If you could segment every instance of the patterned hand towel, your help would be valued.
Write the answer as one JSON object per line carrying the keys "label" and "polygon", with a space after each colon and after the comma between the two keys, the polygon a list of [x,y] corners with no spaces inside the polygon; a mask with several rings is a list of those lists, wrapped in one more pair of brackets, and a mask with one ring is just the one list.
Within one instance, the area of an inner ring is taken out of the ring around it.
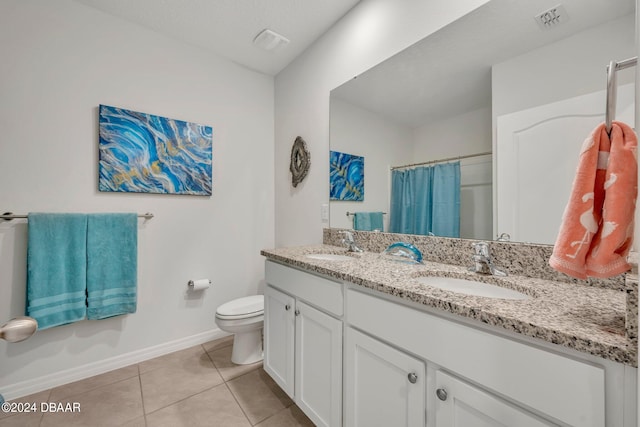
{"label": "patterned hand towel", "polygon": [[632,243],[634,213],[637,194],[637,138],[634,131],[626,124],[614,120],[610,137],[607,133],[604,124],[599,125],[585,141],[583,145],[570,199],[564,213],[560,231],[549,263],[553,268],[576,278],[584,279],[589,276],[604,278],[611,277],[626,271],[630,268],[626,259]]}
{"label": "patterned hand towel", "polygon": [[128,313],[135,313],[137,305],[137,217],[135,213],[89,214],[87,225],[87,319],[101,319]]}
{"label": "patterned hand towel", "polygon": [[81,320],[86,317],[86,241],[87,217],[83,214],[63,214],[28,213],[27,291],[27,305],[26,314],[36,319],[40,330]]}

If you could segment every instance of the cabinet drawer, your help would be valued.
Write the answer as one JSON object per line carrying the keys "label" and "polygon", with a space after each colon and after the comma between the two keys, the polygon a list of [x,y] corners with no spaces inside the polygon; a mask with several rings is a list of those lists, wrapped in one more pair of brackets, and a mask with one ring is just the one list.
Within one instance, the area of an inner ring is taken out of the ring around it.
{"label": "cabinet drawer", "polygon": [[343,301],[342,284],[313,274],[308,273],[270,261],[266,261],[265,266],[265,272],[266,282],[270,285],[280,289],[338,317],[342,316],[343,312]]}
{"label": "cabinet drawer", "polygon": [[605,377],[603,368],[579,361],[490,333],[364,293],[348,289],[346,295],[346,319],[347,323],[417,355],[444,368],[535,410],[573,426],[592,427],[605,425]]}

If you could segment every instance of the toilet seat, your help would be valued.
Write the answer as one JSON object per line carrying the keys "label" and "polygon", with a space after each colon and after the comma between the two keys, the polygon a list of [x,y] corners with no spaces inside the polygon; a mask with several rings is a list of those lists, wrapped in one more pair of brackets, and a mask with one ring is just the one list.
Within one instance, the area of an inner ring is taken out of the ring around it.
{"label": "toilet seat", "polygon": [[247,319],[264,315],[264,299],[263,295],[254,295],[233,300],[219,306],[216,312],[216,317],[225,320],[232,320]]}

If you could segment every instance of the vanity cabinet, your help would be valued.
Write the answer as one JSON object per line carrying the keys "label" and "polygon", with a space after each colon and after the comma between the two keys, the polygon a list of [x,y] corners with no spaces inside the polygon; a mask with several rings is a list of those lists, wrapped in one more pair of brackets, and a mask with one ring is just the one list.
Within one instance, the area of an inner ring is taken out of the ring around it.
{"label": "vanity cabinet", "polygon": [[439,427],[497,426],[539,427],[546,426],[575,427],[636,427],[637,369],[489,326],[483,326],[437,309],[431,309],[347,282],[343,283],[267,260],[266,264],[264,368],[317,426],[418,426]]}
{"label": "vanity cabinet", "polygon": [[342,422],[342,326],[341,316],[343,307],[342,284],[273,263],[267,262],[266,272],[267,284],[265,292],[264,355],[264,369],[314,423],[319,426],[340,426]]}
{"label": "vanity cabinet", "polygon": [[474,386],[439,369],[435,375],[435,393],[436,397],[435,412],[435,427],[484,427],[507,426],[530,427],[542,427],[557,426],[521,409],[486,391]]}
{"label": "vanity cabinet", "polygon": [[425,423],[426,404],[425,395],[425,363],[418,359],[351,328],[346,328],[345,365],[345,422],[348,427],[392,426],[423,427]]}
{"label": "vanity cabinet", "polygon": [[[621,388],[619,370],[606,378],[603,366],[585,362],[482,330],[362,291],[357,286],[347,285],[345,312],[347,331],[354,329],[397,350],[424,361],[427,369],[425,392],[427,425],[436,427],[497,425],[516,426],[550,426],[603,427],[607,425],[626,425],[622,422],[605,422],[605,390],[618,393]],[[360,413],[366,410],[357,406],[359,394],[369,392],[357,385],[345,391],[345,413]],[[361,339],[348,331],[345,342],[347,355],[360,345]],[[360,367],[346,358],[345,370],[346,378],[353,374],[348,371]],[[392,387],[397,395],[405,395],[391,380],[387,385],[379,384],[380,389]],[[622,414],[614,414],[616,402],[612,402],[610,420],[622,420]],[[406,418],[423,417],[424,411],[420,408]],[[369,410],[380,410],[372,404]],[[622,392],[616,396],[622,401]],[[410,371],[401,374],[406,378]],[[611,383],[607,389],[606,380]]]}
{"label": "vanity cabinet", "polygon": [[295,298],[268,286],[265,290],[264,297],[264,355],[263,366],[265,370],[289,396],[294,397],[294,368],[295,346]]}

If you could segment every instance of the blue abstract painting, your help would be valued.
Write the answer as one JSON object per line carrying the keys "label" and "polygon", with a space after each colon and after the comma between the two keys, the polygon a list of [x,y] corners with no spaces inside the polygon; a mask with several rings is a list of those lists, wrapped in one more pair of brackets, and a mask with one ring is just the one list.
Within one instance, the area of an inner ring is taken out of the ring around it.
{"label": "blue abstract painting", "polygon": [[364,157],[334,151],[330,151],[330,200],[359,201],[364,201]]}
{"label": "blue abstract painting", "polygon": [[107,192],[123,192],[204,195],[212,195],[212,127],[104,105],[99,106],[99,190]]}

